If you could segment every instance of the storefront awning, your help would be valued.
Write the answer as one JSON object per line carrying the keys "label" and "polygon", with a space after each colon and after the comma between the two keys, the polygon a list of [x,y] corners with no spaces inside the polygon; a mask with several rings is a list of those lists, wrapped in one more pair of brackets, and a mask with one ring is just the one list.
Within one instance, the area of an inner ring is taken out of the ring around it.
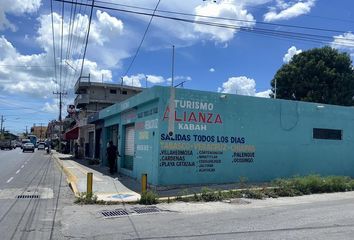
{"label": "storefront awning", "polygon": [[76,126],[75,127],[71,129],[64,133],[64,140],[73,140],[78,139],[79,128],[80,127]]}

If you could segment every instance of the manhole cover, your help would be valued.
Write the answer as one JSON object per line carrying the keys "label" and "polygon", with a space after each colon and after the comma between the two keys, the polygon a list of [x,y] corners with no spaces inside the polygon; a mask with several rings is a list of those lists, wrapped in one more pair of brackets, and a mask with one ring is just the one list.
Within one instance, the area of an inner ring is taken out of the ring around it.
{"label": "manhole cover", "polygon": [[125,210],[123,209],[116,209],[114,210],[106,210],[101,212],[101,214],[105,217],[113,217],[126,216],[130,214]]}
{"label": "manhole cover", "polygon": [[39,195],[19,195],[15,198],[20,199],[39,199]]}
{"label": "manhole cover", "polygon": [[151,207],[147,207],[135,208],[131,209],[138,214],[154,213],[158,213],[162,211],[158,208],[154,206]]}
{"label": "manhole cover", "polygon": [[164,211],[154,206],[149,206],[151,207],[136,207],[129,209],[122,209],[106,210],[100,211],[100,215],[101,213],[105,218],[122,217],[122,216],[137,215],[145,214],[160,213]]}

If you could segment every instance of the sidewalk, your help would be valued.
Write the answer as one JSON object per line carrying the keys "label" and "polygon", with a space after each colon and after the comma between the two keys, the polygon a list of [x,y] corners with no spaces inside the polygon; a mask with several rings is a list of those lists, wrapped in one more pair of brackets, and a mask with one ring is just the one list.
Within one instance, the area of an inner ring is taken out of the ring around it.
{"label": "sidewalk", "polygon": [[[93,191],[99,200],[119,202],[134,202],[140,199],[141,183],[129,177],[120,174],[110,175],[108,167],[104,167],[99,165],[88,165],[88,161],[83,159],[76,159],[71,155],[58,153],[53,150],[53,157],[58,164],[67,176],[67,180],[76,196],[83,192],[86,192],[87,182],[87,172],[93,172]],[[214,184],[192,185],[178,185],[159,187],[150,186],[149,189],[154,191],[161,199],[176,198],[176,196],[189,195],[196,193],[200,193],[204,187],[217,191],[222,190],[232,190],[244,188],[246,186],[241,186],[240,183],[232,183],[228,184]],[[267,184],[258,183],[257,187],[267,187]]]}
{"label": "sidewalk", "polygon": [[71,155],[58,153],[53,150],[53,158],[62,169],[67,176],[67,180],[73,191],[76,196],[83,192],[86,192],[87,182],[87,172],[93,172],[93,192],[97,197],[98,200],[114,202],[134,202],[140,199],[140,195],[137,192],[140,186],[137,182],[130,178],[118,175],[108,175],[108,168],[97,165],[87,165],[86,160],[79,159],[79,160],[74,159]]}

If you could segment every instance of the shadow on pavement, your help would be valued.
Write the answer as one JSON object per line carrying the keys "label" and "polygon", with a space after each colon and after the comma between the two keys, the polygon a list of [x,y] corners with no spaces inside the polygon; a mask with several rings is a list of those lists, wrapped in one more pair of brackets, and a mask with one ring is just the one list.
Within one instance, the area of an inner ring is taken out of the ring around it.
{"label": "shadow on pavement", "polygon": [[[159,197],[172,197],[177,196],[188,195],[202,192],[203,188],[207,188],[216,191],[231,190],[250,187],[253,185],[249,183],[245,184],[246,183],[240,184],[238,181],[237,183],[221,184],[213,184],[191,185],[175,185],[159,187],[151,186],[149,189],[157,193]],[[71,160],[76,162],[82,165],[92,169],[102,174],[110,177],[117,180],[126,187],[135,192],[140,193],[141,189],[141,183],[137,180],[127,176],[117,173],[110,175],[108,167],[97,164],[90,164],[90,160],[86,159],[75,159],[74,156],[63,156],[59,158],[62,160]],[[267,187],[267,184],[257,183],[257,187]]]}

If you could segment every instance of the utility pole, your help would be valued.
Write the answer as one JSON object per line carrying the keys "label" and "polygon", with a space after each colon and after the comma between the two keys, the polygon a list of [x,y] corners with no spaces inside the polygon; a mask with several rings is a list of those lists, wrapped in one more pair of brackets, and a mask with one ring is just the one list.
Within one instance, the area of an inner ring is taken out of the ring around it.
{"label": "utility pole", "polygon": [[59,139],[59,152],[61,152],[61,142],[62,126],[62,97],[63,95],[67,95],[67,92],[60,92],[56,91],[58,92],[53,92],[53,94],[58,95],[59,95],[59,122],[60,126]]}
{"label": "utility pole", "polygon": [[67,92],[60,92],[56,91],[58,92],[53,92],[53,94],[58,95],[59,95],[59,120],[61,123],[62,119],[62,96],[67,95]]}
{"label": "utility pole", "polygon": [[0,139],[4,138],[3,137],[3,126],[4,118],[2,114],[1,116],[1,121],[0,134],[1,134]]}
{"label": "utility pole", "polygon": [[40,123],[41,127],[40,125],[40,141],[42,138],[42,129],[43,123]]}
{"label": "utility pole", "polygon": [[1,116],[1,128],[0,126],[1,135],[3,132],[3,126],[4,118],[2,114]]}
{"label": "utility pole", "polygon": [[172,49],[172,69],[171,84],[172,89],[174,86],[174,64],[175,58],[174,60],[175,56],[175,47],[173,44]]}

